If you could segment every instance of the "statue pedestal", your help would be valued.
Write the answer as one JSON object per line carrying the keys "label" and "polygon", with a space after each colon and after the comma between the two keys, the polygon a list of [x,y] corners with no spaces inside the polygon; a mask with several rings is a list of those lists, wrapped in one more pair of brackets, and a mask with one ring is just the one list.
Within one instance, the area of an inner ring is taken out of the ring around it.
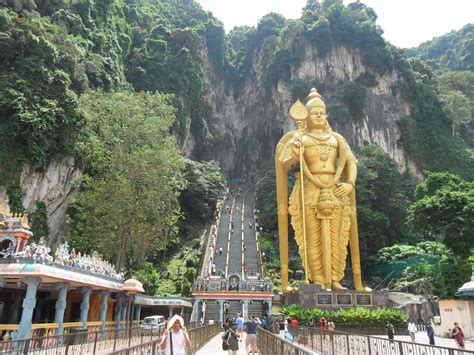
{"label": "statue pedestal", "polygon": [[298,291],[291,293],[285,295],[285,304],[299,304],[304,308],[318,308],[332,310],[349,307],[359,307],[377,308],[387,306],[389,302],[387,292],[383,292],[361,293],[354,290],[328,290],[324,289],[319,285],[310,284],[308,285],[301,285]]}

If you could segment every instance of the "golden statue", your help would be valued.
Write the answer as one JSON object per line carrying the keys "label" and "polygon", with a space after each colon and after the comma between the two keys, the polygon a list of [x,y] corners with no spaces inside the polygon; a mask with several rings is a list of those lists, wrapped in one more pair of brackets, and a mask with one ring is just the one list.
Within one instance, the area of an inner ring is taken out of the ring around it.
{"label": "golden statue", "polygon": [[[277,191],[279,239],[281,266],[281,278],[283,292],[289,292],[288,281],[288,212],[291,216],[291,223],[295,232],[295,237],[303,263],[306,283],[312,282],[328,289],[345,289],[340,283],[344,276],[348,244],[350,247],[353,273],[356,292],[371,292],[370,288],[363,287],[362,282],[356,213],[355,184],[357,173],[356,160],[346,140],[340,135],[332,131],[327,120],[326,108],[320,94],[313,88],[309,94],[306,106],[298,100],[289,111],[299,130],[286,133],[280,140],[276,148],[275,156]],[[297,162],[301,170],[296,175],[296,181],[288,203],[287,174]]]}

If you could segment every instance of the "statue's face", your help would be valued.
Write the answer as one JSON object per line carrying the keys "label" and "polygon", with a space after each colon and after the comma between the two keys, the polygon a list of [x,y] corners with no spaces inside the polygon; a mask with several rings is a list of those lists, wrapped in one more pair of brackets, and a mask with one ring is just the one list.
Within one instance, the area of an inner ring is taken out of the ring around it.
{"label": "statue's face", "polygon": [[324,128],[326,124],[327,116],[325,111],[324,108],[320,107],[312,107],[310,111],[309,119],[308,120],[308,124],[309,128]]}

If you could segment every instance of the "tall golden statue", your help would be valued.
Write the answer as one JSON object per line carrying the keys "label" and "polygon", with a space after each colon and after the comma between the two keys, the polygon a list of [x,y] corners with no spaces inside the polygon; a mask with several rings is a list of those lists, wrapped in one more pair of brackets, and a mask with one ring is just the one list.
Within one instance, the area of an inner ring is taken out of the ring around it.
{"label": "tall golden statue", "polygon": [[[306,283],[312,282],[328,289],[344,289],[340,282],[344,277],[348,244],[350,247],[355,289],[360,292],[371,292],[370,288],[363,287],[362,283],[356,211],[355,186],[357,171],[356,160],[346,140],[340,135],[332,131],[327,120],[326,108],[320,94],[313,88],[309,94],[306,106],[298,100],[289,111],[299,130],[286,133],[280,140],[275,151],[280,256],[281,260],[281,276],[283,292],[289,292],[288,281],[288,211],[291,216],[291,221],[305,272]],[[299,162],[300,171],[296,175],[296,181],[288,203],[288,195],[287,176],[292,167]]]}

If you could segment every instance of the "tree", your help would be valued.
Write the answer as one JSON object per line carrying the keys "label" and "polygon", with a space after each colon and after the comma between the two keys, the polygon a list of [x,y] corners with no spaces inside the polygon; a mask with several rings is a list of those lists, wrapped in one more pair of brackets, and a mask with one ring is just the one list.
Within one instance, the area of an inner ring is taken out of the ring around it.
{"label": "tree", "polygon": [[186,167],[184,177],[187,182],[187,186],[180,196],[181,205],[187,224],[202,223],[202,219],[207,219],[211,217],[215,206],[223,191],[226,184],[226,181],[217,163],[213,161],[209,162],[198,162],[186,159]]}
{"label": "tree", "polygon": [[148,256],[152,256],[176,240],[178,231],[177,222],[180,217],[178,199],[180,192],[184,187],[182,172],[184,164],[168,132],[174,120],[173,109],[169,106],[170,96],[147,93],[116,93],[110,94],[90,92],[80,97],[79,104],[87,124],[77,144],[77,150],[90,168],[88,174],[83,182],[82,190],[71,207],[70,213],[72,224],[71,244],[81,250],[90,250],[96,248],[108,258],[114,258],[118,270],[125,266],[138,265]]}
{"label": "tree", "polygon": [[359,231],[362,255],[374,255],[379,249],[391,244],[408,239],[407,229],[404,223],[406,210],[410,199],[410,187],[403,180],[394,161],[380,148],[376,146],[367,146],[357,148],[356,155],[359,161],[358,168],[358,175],[356,185]]}
{"label": "tree", "polygon": [[470,103],[467,97],[460,91],[454,90],[443,94],[441,99],[443,103],[443,110],[452,123],[452,136],[454,136],[459,127],[464,124],[468,125],[472,119],[471,114],[471,110]]}
{"label": "tree", "polygon": [[453,251],[455,261],[467,258],[474,246],[474,237],[473,233],[474,229],[474,183],[466,181],[453,174],[442,172],[428,172],[426,180],[416,187],[415,193],[416,201],[408,208],[408,221],[413,227],[417,231],[429,239],[441,241]]}

